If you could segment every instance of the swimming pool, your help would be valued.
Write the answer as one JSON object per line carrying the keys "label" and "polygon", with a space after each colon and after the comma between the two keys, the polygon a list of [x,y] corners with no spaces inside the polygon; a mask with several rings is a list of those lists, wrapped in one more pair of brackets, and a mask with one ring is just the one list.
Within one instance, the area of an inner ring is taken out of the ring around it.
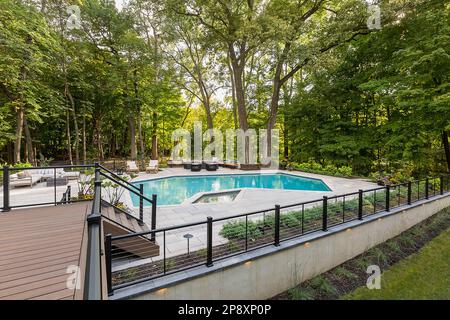
{"label": "swimming pool", "polygon": [[[202,192],[208,192],[221,191],[233,189],[252,188],[278,189],[289,190],[329,191],[331,191],[324,182],[318,179],[307,178],[289,174],[278,173],[272,174],[248,174],[216,175],[188,176],[181,176],[161,178],[136,182],[133,183],[137,185],[142,183],[144,188],[144,194],[150,198],[152,194],[157,194],[158,198],[157,201],[158,205],[175,205],[183,203],[186,199],[190,198],[196,194]],[[135,195],[130,193],[134,206],[139,206],[139,198]]]}

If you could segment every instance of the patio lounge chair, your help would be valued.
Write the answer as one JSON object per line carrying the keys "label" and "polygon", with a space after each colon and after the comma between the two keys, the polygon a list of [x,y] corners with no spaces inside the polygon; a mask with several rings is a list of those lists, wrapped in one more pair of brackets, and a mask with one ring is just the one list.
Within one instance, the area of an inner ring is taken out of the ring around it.
{"label": "patio lounge chair", "polygon": [[183,166],[183,161],[179,160],[168,160],[167,164],[170,168],[179,167]]}
{"label": "patio lounge chair", "polygon": [[32,187],[35,184],[41,181],[42,175],[40,174],[33,174],[27,170],[14,174],[10,175],[10,187],[28,186]]}
{"label": "patio lounge chair", "polygon": [[196,163],[195,161],[191,163],[191,171],[196,172],[201,171],[202,167],[202,163],[197,161]]}
{"label": "patio lounge chair", "polygon": [[140,171],[138,167],[137,166],[135,161],[127,161],[126,164],[126,171],[129,172],[134,172],[138,173]]}
{"label": "patio lounge chair", "polygon": [[47,168],[49,169],[42,169],[34,170],[33,172],[42,176],[42,180],[46,180],[50,178],[54,178],[55,174],[55,170],[56,172],[56,176],[59,177],[65,177],[70,180],[78,179],[80,176],[80,172],[76,171],[70,171],[66,172],[63,168],[59,168],[55,169]]}
{"label": "patio lounge chair", "polygon": [[158,160],[150,160],[149,164],[146,169],[146,172],[149,173],[149,172],[152,173],[158,173],[159,169],[158,164]]}
{"label": "patio lounge chair", "polygon": [[193,163],[189,160],[187,160],[183,159],[182,161],[183,165],[183,168],[187,170],[190,170],[191,168],[191,164]]}
{"label": "patio lounge chair", "polygon": [[217,170],[219,166],[219,162],[217,157],[213,157],[211,161],[204,161],[205,167],[207,171],[215,171]]}

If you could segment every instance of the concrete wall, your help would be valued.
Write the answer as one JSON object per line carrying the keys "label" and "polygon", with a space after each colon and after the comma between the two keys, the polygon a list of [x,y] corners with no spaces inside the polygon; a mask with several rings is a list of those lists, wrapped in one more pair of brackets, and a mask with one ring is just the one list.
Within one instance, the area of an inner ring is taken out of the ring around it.
{"label": "concrete wall", "polygon": [[[148,289],[143,286],[132,289],[133,299],[266,299],[278,294],[300,283],[337,266],[374,246],[400,234],[411,227],[450,205],[450,196],[446,195],[422,204],[418,204],[399,210],[394,210],[389,214],[379,214],[366,219],[362,223],[358,221],[352,222],[345,226],[340,226],[332,228],[326,233],[321,232],[309,238],[282,243],[280,248],[271,247],[272,253],[259,257],[255,256],[246,262],[242,261],[226,267],[222,267],[204,274],[176,281],[163,287]],[[126,292],[122,292],[122,298],[126,298]]]}

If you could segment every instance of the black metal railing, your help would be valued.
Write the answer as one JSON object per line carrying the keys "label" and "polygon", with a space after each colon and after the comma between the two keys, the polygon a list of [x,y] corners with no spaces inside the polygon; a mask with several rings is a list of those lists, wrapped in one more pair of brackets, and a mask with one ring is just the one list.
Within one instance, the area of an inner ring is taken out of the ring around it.
{"label": "black metal railing", "polygon": [[[87,260],[85,276],[85,288],[84,295],[85,299],[93,300],[102,299],[102,272],[101,268],[102,240],[101,220],[102,216],[102,190],[105,180],[109,180],[115,185],[127,190],[139,197],[139,223],[144,225],[144,205],[151,204],[151,230],[156,229],[156,217],[157,197],[154,193],[150,199],[144,195],[144,189],[142,183],[138,187],[122,178],[110,170],[96,163],[92,165],[65,165],[46,167],[29,167],[11,168],[7,166],[0,168],[2,175],[2,212],[7,212],[14,208],[18,208],[51,205],[59,205],[82,201],[92,201],[92,212],[87,216],[88,230],[88,237]],[[46,189],[46,197],[39,193],[39,202],[33,201],[31,197],[25,198],[22,193],[11,198],[11,189],[15,186],[28,186],[32,187],[40,182],[45,182],[47,187],[52,187]],[[71,184],[67,185],[70,178],[77,178],[77,197],[72,195],[73,191]],[[111,249],[107,240],[105,250],[109,256]],[[155,232],[149,237],[144,239],[155,242]],[[130,213],[116,207],[128,216]],[[108,274],[108,284],[111,280],[112,275]],[[107,270],[112,269],[107,263]],[[22,172],[21,178],[17,173]],[[25,172],[30,174],[23,174]]]}
{"label": "black metal railing", "polygon": [[102,265],[101,261],[102,249],[101,206],[101,193],[102,187],[100,177],[100,169],[96,166],[95,172],[94,189],[94,196],[92,202],[92,209],[87,218],[88,226],[88,241],[87,254],[86,269],[84,283],[85,288],[84,293],[84,298],[87,300],[100,300],[104,298],[102,292]]}
{"label": "black metal railing", "polygon": [[362,220],[366,217],[381,212],[387,212],[394,208],[403,206],[450,192],[450,176],[443,176],[433,179],[427,179],[395,185],[381,187],[340,195],[284,206],[277,205],[270,209],[242,214],[216,219],[210,217],[204,221],[120,236],[107,236],[105,245],[106,251],[108,282],[108,291],[111,295],[114,290],[167,275],[193,268],[202,265],[211,266],[219,260],[268,246],[278,246],[281,242],[314,232],[326,231],[332,227],[356,220]]}
{"label": "black metal railing", "polygon": [[[1,197],[2,202],[1,211],[7,212],[15,208],[32,207],[46,205],[60,205],[63,197],[68,195],[67,188],[75,180],[78,185],[81,175],[85,176],[86,172],[93,169],[95,165],[60,165],[62,166],[22,167],[11,167],[5,166],[0,168],[3,178]],[[45,194],[41,193],[35,196],[31,193],[27,193],[25,197],[23,193],[14,194],[10,191],[14,188],[26,186],[34,189],[39,184],[39,188],[44,184],[44,188],[39,190],[45,190]],[[70,202],[77,202],[81,201],[92,200],[92,198],[86,199],[75,196],[71,193]]]}
{"label": "black metal railing", "polygon": [[[144,207],[151,204],[151,229],[156,229],[156,218],[157,196],[153,194],[151,198],[145,196],[143,184],[136,185],[126,180],[104,166],[97,163],[93,164],[81,165],[67,165],[32,167],[17,167],[13,168],[6,166],[0,169],[3,177],[1,197],[2,201],[1,212],[7,212],[14,208],[18,208],[51,205],[57,205],[85,201],[91,201],[94,196],[93,181],[96,168],[99,170],[101,181],[109,180],[115,185],[125,189],[139,198],[138,217],[140,224],[144,224]],[[25,198],[22,193],[15,195],[10,190],[16,186],[25,186],[34,187],[41,182],[45,184],[45,188],[40,189],[39,197],[34,197],[29,194]],[[76,185],[70,186],[72,180],[76,180]],[[21,177],[17,176],[21,173]]]}

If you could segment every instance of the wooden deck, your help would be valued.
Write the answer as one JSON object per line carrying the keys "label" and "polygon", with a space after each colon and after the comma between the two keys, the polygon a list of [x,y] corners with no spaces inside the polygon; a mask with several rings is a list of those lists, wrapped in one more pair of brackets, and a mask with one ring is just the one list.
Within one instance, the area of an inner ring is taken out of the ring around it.
{"label": "wooden deck", "polygon": [[[6,213],[0,213],[0,299],[13,299],[17,300],[32,299],[47,299],[51,300],[64,299],[82,299],[82,289],[78,290],[68,288],[67,283],[72,274],[68,272],[68,266],[79,266],[84,271],[86,253],[87,237],[86,215],[90,204],[86,203],[76,203],[52,207],[44,207],[16,210]],[[81,289],[83,282],[81,278]]]}

